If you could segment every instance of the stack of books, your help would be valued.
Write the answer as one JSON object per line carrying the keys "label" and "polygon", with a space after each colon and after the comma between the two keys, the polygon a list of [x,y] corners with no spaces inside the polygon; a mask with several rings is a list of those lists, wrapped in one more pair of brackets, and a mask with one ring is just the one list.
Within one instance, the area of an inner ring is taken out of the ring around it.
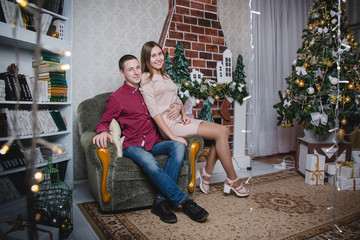
{"label": "stack of books", "polygon": [[[17,74],[17,80],[15,74],[6,72],[3,73],[0,73],[0,79],[4,81],[5,83],[5,100],[10,101],[14,101],[18,100],[23,101],[32,101],[32,95],[25,75],[21,74]],[[18,86],[20,95],[18,97],[16,89]]]}
{"label": "stack of books", "polygon": [[[52,69],[56,69],[56,68],[60,69],[61,64],[59,58],[54,57],[42,56],[39,62],[39,93],[40,91],[39,101],[43,100],[49,102],[67,102],[67,90],[66,71],[58,70],[49,70]],[[33,68],[36,64],[33,57]]]}

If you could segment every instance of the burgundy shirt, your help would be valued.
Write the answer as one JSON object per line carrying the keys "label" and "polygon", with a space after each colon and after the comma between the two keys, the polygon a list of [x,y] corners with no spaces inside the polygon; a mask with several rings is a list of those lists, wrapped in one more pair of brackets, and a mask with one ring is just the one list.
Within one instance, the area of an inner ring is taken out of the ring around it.
{"label": "burgundy shirt", "polygon": [[163,140],[158,131],[154,122],[147,109],[142,96],[138,88],[135,88],[129,85],[125,82],[122,86],[110,95],[107,101],[105,110],[101,119],[96,128],[96,133],[105,132],[109,132],[109,127],[113,118],[119,122],[121,129],[122,136],[126,136],[123,143],[123,150],[130,146],[134,145],[142,147],[145,146],[146,151],[150,151],[153,147],[153,145]]}

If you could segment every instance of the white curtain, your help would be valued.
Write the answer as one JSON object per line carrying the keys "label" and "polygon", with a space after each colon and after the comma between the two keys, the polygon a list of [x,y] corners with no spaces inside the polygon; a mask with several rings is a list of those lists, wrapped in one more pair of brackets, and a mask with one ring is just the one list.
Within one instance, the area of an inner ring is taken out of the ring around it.
{"label": "white curtain", "polygon": [[293,128],[281,128],[281,126],[277,126],[277,112],[273,105],[279,102],[278,91],[284,91],[287,87],[285,79],[291,72],[291,66],[297,55],[297,51],[301,46],[302,40],[300,36],[308,20],[308,13],[313,2],[312,0],[250,0],[251,10],[260,12],[260,15],[252,14],[250,19],[251,29],[251,42],[254,47],[250,59],[248,84],[251,97],[248,102],[248,106],[247,129],[251,131],[247,133],[247,142],[248,154],[251,156],[257,156],[270,155],[278,153],[288,152],[296,149],[296,137],[303,132],[296,126]]}

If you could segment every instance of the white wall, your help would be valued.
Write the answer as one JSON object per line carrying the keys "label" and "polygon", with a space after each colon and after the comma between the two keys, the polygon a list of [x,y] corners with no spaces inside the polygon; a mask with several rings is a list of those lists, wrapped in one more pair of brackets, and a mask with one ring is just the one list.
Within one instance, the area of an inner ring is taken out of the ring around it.
{"label": "white wall", "polygon": [[[104,1],[90,0],[74,0],[73,25],[73,98],[74,154],[74,180],[87,178],[85,158],[80,145],[77,118],[77,107],[79,103],[98,94],[115,90],[124,83],[118,71],[118,61],[121,56],[128,53],[140,57],[140,51],[144,42],[151,40],[158,41],[168,10],[168,0],[108,0]],[[249,23],[248,0],[218,0],[218,13],[227,44],[233,55],[233,63],[239,54],[243,55],[245,65],[248,60],[249,38]]]}

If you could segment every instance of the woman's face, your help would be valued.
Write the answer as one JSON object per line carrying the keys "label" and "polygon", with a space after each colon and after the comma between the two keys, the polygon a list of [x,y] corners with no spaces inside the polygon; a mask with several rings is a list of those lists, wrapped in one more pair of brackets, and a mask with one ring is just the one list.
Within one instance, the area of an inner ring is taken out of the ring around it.
{"label": "woman's face", "polygon": [[150,67],[154,69],[155,73],[160,73],[160,69],[163,67],[164,61],[164,55],[161,49],[157,46],[156,46],[151,49],[150,63]]}

